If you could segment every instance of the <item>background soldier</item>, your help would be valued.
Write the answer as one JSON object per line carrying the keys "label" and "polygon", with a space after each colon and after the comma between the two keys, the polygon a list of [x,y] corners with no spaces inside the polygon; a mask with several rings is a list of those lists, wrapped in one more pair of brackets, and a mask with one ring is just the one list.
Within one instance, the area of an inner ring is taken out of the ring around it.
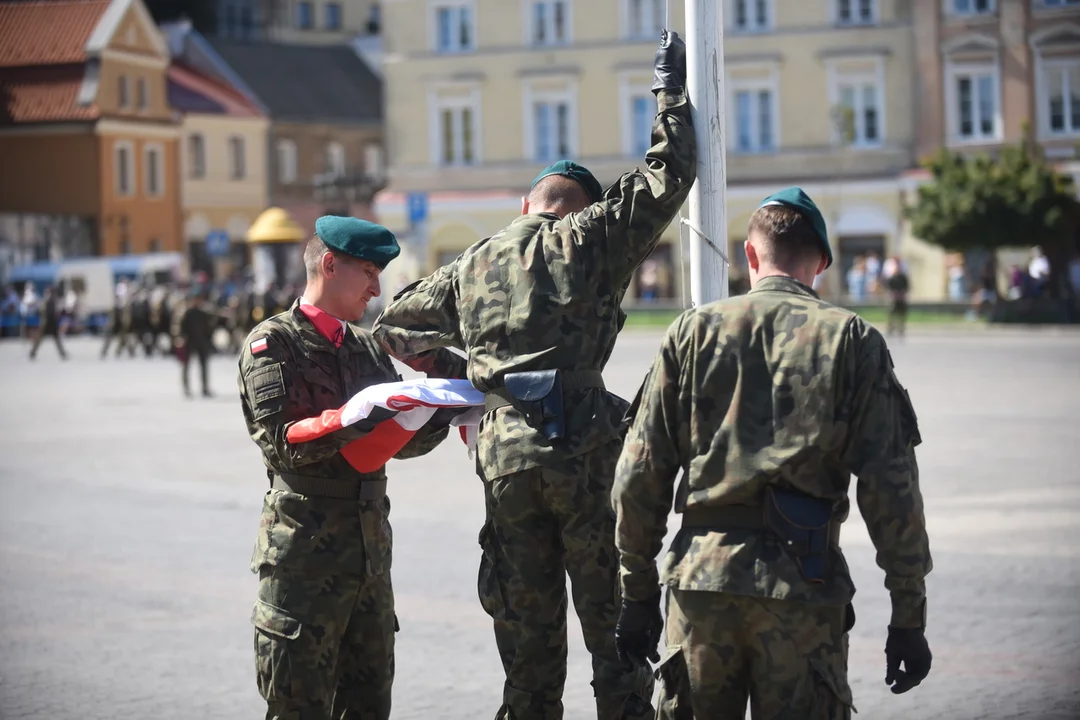
{"label": "background soldier", "polygon": [[[667,655],[660,666],[662,718],[688,717],[742,720],[749,695],[754,719],[849,718],[853,700],[847,681],[847,634],[854,622],[852,582],[839,547],[839,526],[847,516],[850,473],[858,475],[858,502],[891,593],[892,615],[886,646],[887,680],[895,694],[908,691],[929,674],[931,655],[924,636],[926,614],[924,578],[931,568],[914,448],[920,441],[915,414],[880,333],[853,313],[821,301],[809,285],[833,261],[823,219],[815,204],[798,188],[790,188],[769,197],[751,218],[746,246],[752,288],[749,293],[686,311],[671,327],[632,408],[633,420],[618,466],[613,494],[624,597],[618,632],[620,651],[633,658],[655,653],[662,625],[658,580],[668,586]],[[684,519],[658,578],[655,557],[661,546],[673,498]],[[686,473],[676,494],[673,484],[681,467]]]}
{"label": "background soldier", "polygon": [[189,367],[193,354],[197,356],[200,367],[202,393],[203,397],[212,397],[208,381],[208,363],[212,350],[212,336],[218,317],[215,309],[209,304],[205,287],[191,293],[188,301],[174,310],[172,334],[177,352],[182,365],[182,385],[186,397],[191,397],[189,381]]}
{"label": "background soldier", "polygon": [[136,353],[135,340],[132,334],[132,291],[128,289],[127,281],[122,281],[117,284],[115,302],[101,351],[101,359],[105,358],[112,340],[117,339],[115,355],[119,357],[122,351],[127,348],[131,357],[134,357]]}
{"label": "background soldier", "polygon": [[[400,252],[395,236],[386,228],[353,218],[321,217],[316,223],[316,235],[308,242],[304,257],[309,282],[303,296],[286,312],[260,323],[246,339],[239,363],[239,384],[244,414],[252,440],[261,448],[270,480],[251,568],[260,578],[254,616],[258,689],[268,705],[267,718],[316,720],[345,717],[384,720],[390,716],[396,620],[390,575],[391,545],[385,467],[360,473],[351,463],[373,425],[366,421],[333,430],[310,442],[291,444],[285,437],[296,421],[327,417],[324,412],[341,406],[366,386],[401,380],[390,359],[368,333],[338,318],[359,321],[370,299],[379,294],[379,273]],[[448,427],[428,423],[396,456],[411,457],[427,453],[447,436]]]}
{"label": "background soldier", "polygon": [[454,262],[400,293],[376,322],[373,333],[398,359],[435,377],[464,377],[465,361],[444,346],[469,349],[468,378],[489,396],[477,441],[478,471],[484,483],[487,520],[481,532],[480,597],[491,618],[506,676],[500,719],[561,719],[566,667],[566,576],[568,572],[587,648],[592,653],[597,716],[606,720],[651,716],[652,673],[646,662],[621,663],[613,641],[619,593],[609,493],[628,403],[604,390],[602,374],[625,316],[619,307],[635,269],[651,252],[689,193],[696,173],[696,149],[685,85],[685,45],[676,33],[666,34],[656,57],[654,90],[659,108],[645,170],[626,173],[605,193],[589,171],[563,160],[535,179],[521,216],[504,231],[473,246]]}
{"label": "background soldier", "polygon": [[31,347],[29,357],[34,360],[41,343],[45,336],[52,336],[56,344],[60,357],[66,361],[67,356],[61,340],[60,315],[60,304],[54,287],[50,286],[45,289],[41,305],[41,318],[40,327]]}

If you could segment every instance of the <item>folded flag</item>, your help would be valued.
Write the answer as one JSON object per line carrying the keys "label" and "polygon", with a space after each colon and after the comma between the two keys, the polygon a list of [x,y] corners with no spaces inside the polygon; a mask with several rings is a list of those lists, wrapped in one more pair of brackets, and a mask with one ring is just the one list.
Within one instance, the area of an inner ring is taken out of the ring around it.
{"label": "folded flag", "polygon": [[[343,457],[359,472],[373,472],[387,463],[440,409],[459,408],[473,408],[451,420],[451,425],[460,427],[463,440],[472,448],[475,441],[475,428],[483,414],[484,393],[475,389],[468,380],[434,379],[417,379],[369,386],[355,395],[342,407],[323,412],[320,416],[299,421],[289,426],[285,439],[294,444],[312,441],[364,420],[377,421],[369,434],[350,443],[341,450]],[[472,443],[469,442],[469,423],[472,427]]]}

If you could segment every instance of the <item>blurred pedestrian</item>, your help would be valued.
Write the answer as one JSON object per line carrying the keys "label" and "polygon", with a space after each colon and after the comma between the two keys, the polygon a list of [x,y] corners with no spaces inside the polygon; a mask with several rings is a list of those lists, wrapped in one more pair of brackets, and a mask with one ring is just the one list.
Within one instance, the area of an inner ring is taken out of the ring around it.
{"label": "blurred pedestrian", "polygon": [[887,334],[903,336],[905,332],[908,309],[908,294],[910,287],[910,279],[899,256],[892,256],[887,262],[887,273],[885,277],[885,285],[889,298],[889,308],[887,326]]}
{"label": "blurred pedestrian", "polygon": [[59,355],[65,361],[68,357],[61,339],[61,325],[62,305],[54,288],[50,286],[45,289],[41,302],[41,313],[40,327],[31,347],[29,357],[34,360],[41,343],[46,336],[51,336],[55,341]]}
{"label": "blurred pedestrian", "polygon": [[182,385],[185,396],[192,397],[189,381],[189,367],[193,355],[197,357],[200,368],[201,385],[203,397],[213,397],[209,388],[208,367],[209,357],[211,353],[212,335],[217,316],[207,299],[205,291],[193,292],[174,317],[173,330],[174,343],[182,366]]}

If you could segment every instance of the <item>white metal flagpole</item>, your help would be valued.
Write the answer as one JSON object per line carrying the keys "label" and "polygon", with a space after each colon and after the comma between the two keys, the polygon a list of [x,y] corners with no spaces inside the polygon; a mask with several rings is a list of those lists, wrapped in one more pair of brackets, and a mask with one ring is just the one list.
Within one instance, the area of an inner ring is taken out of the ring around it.
{"label": "white metal flagpole", "polygon": [[681,221],[689,228],[691,290],[691,301],[695,307],[726,297],[728,293],[725,121],[722,3],[717,0],[685,0],[688,88],[697,143],[698,161],[696,182],[689,195],[689,219]]}

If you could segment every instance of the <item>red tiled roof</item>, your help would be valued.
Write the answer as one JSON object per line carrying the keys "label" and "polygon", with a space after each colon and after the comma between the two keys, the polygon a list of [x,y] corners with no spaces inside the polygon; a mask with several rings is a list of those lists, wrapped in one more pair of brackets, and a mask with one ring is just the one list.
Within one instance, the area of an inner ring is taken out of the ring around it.
{"label": "red tiled roof", "polygon": [[261,117],[263,114],[255,104],[237,90],[201,73],[187,65],[174,60],[170,65],[168,71],[168,81],[207,98],[223,108],[223,114],[240,117]]}
{"label": "red tiled roof", "polygon": [[85,68],[81,63],[35,67],[11,68],[0,68],[0,126],[24,123],[94,120],[100,115],[96,105],[79,105],[76,100],[84,78]]}
{"label": "red tiled roof", "polygon": [[12,67],[82,62],[85,58],[84,49],[91,34],[110,4],[109,0],[35,0],[26,2],[0,2],[0,67]]}

